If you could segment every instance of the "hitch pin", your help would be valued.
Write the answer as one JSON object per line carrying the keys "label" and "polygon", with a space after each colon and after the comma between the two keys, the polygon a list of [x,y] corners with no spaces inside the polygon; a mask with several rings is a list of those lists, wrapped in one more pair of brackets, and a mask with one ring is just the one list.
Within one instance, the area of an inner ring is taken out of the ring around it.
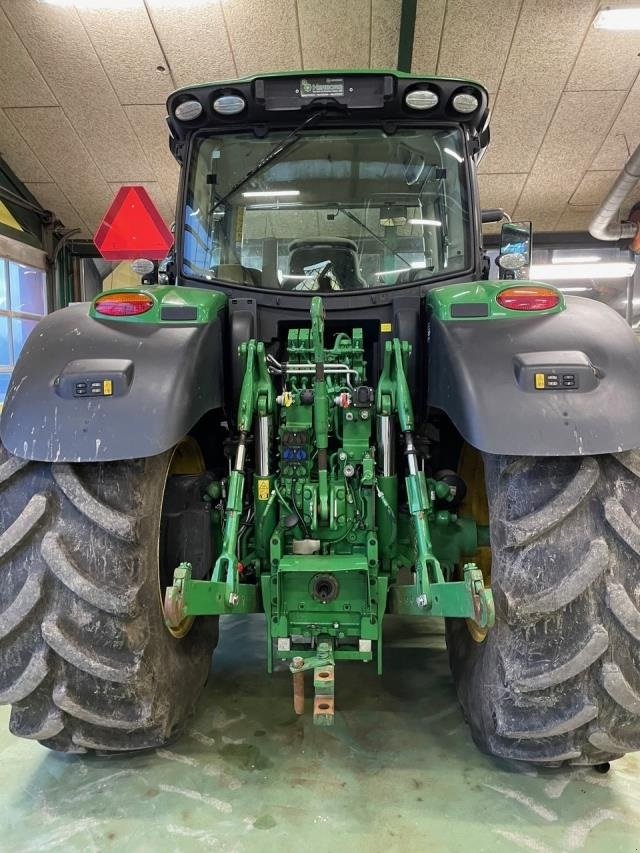
{"label": "hitch pin", "polygon": [[290,667],[292,673],[293,687],[293,699],[294,711],[298,716],[304,713],[305,700],[304,687],[304,658],[300,656],[296,656],[292,660]]}

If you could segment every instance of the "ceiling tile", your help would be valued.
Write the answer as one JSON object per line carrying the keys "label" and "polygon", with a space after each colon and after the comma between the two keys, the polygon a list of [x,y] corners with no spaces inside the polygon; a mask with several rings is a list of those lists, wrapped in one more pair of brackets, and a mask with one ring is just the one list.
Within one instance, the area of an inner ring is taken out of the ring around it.
{"label": "ceiling tile", "polygon": [[[563,95],[525,186],[516,211],[516,217],[526,219],[540,217],[544,211],[547,222],[551,222],[555,216],[560,217],[604,138],[624,96],[620,93],[567,92]],[[589,134],[585,134],[584,128],[589,126]]]}
{"label": "ceiling tile", "polygon": [[582,231],[587,232],[590,223],[594,215],[598,208],[598,205],[567,205],[556,223],[554,230],[563,232]]}
{"label": "ceiling tile", "polygon": [[[302,65],[295,4],[295,0],[224,0],[223,11],[238,75],[242,76],[273,71],[301,69]],[[260,37],[256,38],[258,32]]]}
{"label": "ceiling tile", "polygon": [[483,163],[485,172],[528,171],[531,167],[571,70],[584,36],[592,21],[594,4],[585,0],[565,0],[561,3],[544,2],[540,0],[524,0],[505,68],[492,122],[492,143]]}
{"label": "ceiling tile", "polygon": [[29,181],[24,184],[45,209],[51,211],[63,224],[67,228],[81,228],[83,233],[87,234],[89,230],[79,214],[70,203],[58,185],[54,182],[33,182]]}
{"label": "ceiling tile", "polygon": [[340,0],[324,0],[320,3],[315,0],[298,0],[298,9],[300,36],[302,45],[303,65],[304,69],[369,68],[370,58],[371,5],[370,0],[350,0],[349,4]]}
{"label": "ceiling tile", "polygon": [[634,148],[627,143],[627,137],[622,133],[612,131],[607,137],[595,157],[591,165],[592,170],[622,170]]}
{"label": "ceiling tile", "polygon": [[570,205],[582,205],[599,204],[608,192],[613,184],[619,173],[616,171],[587,171],[570,199]]}
{"label": "ceiling tile", "polygon": [[544,134],[558,102],[560,92],[550,91],[543,87],[524,90],[516,100],[510,92],[498,95],[491,118],[491,142],[481,164],[482,173],[495,173],[528,172],[533,165]]}
{"label": "ceiling tile", "polygon": [[50,181],[51,177],[28,144],[11,122],[6,114],[0,109],[0,157],[5,161],[20,180]]}
{"label": "ceiling tile", "polygon": [[[560,180],[570,174],[582,173],[587,169],[607,134],[624,98],[623,92],[565,92],[562,96],[552,122],[549,127],[531,174],[532,179],[542,172],[556,172]],[[585,127],[589,127],[589,132],[585,135]]]}
{"label": "ceiling tile", "polygon": [[107,180],[116,181],[152,179],[153,175],[135,134],[91,44],[76,11],[72,8],[61,8],[26,0],[19,3],[5,3],[4,8],[20,37],[37,61],[38,66],[75,129],[93,156]]}
{"label": "ceiling tile", "polygon": [[9,21],[4,12],[0,8],[0,107],[25,106],[53,106],[57,103],[55,98]]}
{"label": "ceiling tile", "polygon": [[479,194],[481,207],[485,209],[496,208],[501,208],[512,215],[527,178],[527,174],[479,174],[478,178]]}
{"label": "ceiling tile", "polygon": [[62,188],[69,201],[91,229],[97,227],[112,199],[112,193],[86,148],[60,108],[30,108],[26,109],[12,109],[7,111],[11,120],[30,145],[55,182]]}
{"label": "ceiling tile", "polygon": [[594,3],[589,0],[563,0],[559,3],[542,0],[524,0],[521,13],[514,35],[502,82],[502,88],[510,91],[515,98],[532,86],[547,83],[555,89],[561,91],[568,77],[585,34],[590,26],[593,17]]}
{"label": "ceiling tile", "polygon": [[448,0],[445,14],[437,73],[443,76],[469,78],[482,84],[491,92],[497,91],[514,32],[522,0],[494,0],[490,4],[483,0]]}
{"label": "ceiling tile", "polygon": [[166,102],[167,97],[174,88],[164,55],[156,37],[143,0],[135,0],[136,4],[111,12],[100,9],[79,11],[83,25],[121,103],[126,104],[161,104]]}
{"label": "ceiling tile", "polygon": [[371,40],[371,53],[370,64],[372,69],[394,69],[397,65],[401,10],[402,0],[373,0],[372,5]]}
{"label": "ceiling tile", "polygon": [[640,70],[640,44],[637,31],[612,31],[594,28],[590,26],[567,85],[568,90],[629,90]]}
{"label": "ceiling tile", "polygon": [[610,133],[592,162],[591,169],[595,170],[622,169],[631,154],[640,141],[640,78],[638,78],[631,89],[622,106],[611,129]]}
{"label": "ceiling tile", "polygon": [[219,1],[215,0],[204,6],[198,4],[193,7],[178,2],[173,4],[168,0],[146,0],[147,7],[162,47],[171,67],[176,86],[180,87],[201,83],[235,78],[237,76],[225,23]]}
{"label": "ceiling tile", "polygon": [[435,74],[438,63],[438,58],[443,21],[446,4],[446,0],[417,0],[417,10],[413,45],[412,72],[420,74]]}
{"label": "ceiling tile", "polygon": [[160,184],[174,214],[175,216],[177,193],[178,195],[178,175],[176,175],[174,179],[166,179],[159,181]]}
{"label": "ceiling tile", "polygon": [[151,105],[125,106],[125,110],[138,137],[141,145],[146,154],[154,174],[155,179],[169,185],[176,184],[179,173],[179,166],[169,150],[169,133],[166,121],[166,110],[164,106]]}

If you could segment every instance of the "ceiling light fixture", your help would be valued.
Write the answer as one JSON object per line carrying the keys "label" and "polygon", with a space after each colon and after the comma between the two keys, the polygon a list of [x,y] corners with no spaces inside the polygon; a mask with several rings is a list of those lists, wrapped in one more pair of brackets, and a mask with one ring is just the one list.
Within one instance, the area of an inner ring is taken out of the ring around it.
{"label": "ceiling light fixture", "polygon": [[[67,8],[75,8],[81,10],[122,10],[140,8],[141,5],[140,0],[38,0],[41,4]],[[191,8],[211,4],[214,0],[146,0],[151,7],[161,8],[166,7]]]}
{"label": "ceiling light fixture", "polygon": [[587,263],[598,263],[603,259],[599,256],[591,255],[569,255],[559,256],[554,254],[551,260],[552,264],[566,264],[570,263],[574,264]]}
{"label": "ceiling light fixture", "polygon": [[587,292],[592,290],[592,288],[587,286],[570,286],[568,287],[560,287],[558,288],[561,292],[566,293]]}
{"label": "ceiling light fixture", "polygon": [[555,265],[551,264],[543,264],[531,265],[530,274],[531,279],[538,279],[543,281],[589,279],[614,279],[631,277],[636,269],[635,263],[629,262],[611,262],[607,263],[580,263]]}
{"label": "ceiling light fixture", "polygon": [[640,30],[640,7],[631,7],[627,8],[611,8],[601,9],[596,16],[594,23],[594,27],[598,29],[611,30]]}
{"label": "ceiling light fixture", "polygon": [[66,8],[75,8],[81,10],[116,10],[120,11],[139,7],[137,0],[38,0],[43,4]]}
{"label": "ceiling light fixture", "polygon": [[258,198],[281,197],[293,197],[301,195],[299,190],[270,190],[268,191],[248,191],[242,193],[243,197],[248,198]]}
{"label": "ceiling light fixture", "polygon": [[442,223],[438,220],[428,219],[409,219],[407,224],[414,225],[433,226],[437,227],[441,227]]}

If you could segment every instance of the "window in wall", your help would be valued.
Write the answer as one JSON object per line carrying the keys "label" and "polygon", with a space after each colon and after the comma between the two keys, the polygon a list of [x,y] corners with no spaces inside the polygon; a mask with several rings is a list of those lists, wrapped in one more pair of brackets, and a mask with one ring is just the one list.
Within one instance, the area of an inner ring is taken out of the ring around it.
{"label": "window in wall", "polygon": [[0,258],[0,408],[5,399],[12,370],[27,339],[41,318],[47,313],[45,272],[39,269]]}

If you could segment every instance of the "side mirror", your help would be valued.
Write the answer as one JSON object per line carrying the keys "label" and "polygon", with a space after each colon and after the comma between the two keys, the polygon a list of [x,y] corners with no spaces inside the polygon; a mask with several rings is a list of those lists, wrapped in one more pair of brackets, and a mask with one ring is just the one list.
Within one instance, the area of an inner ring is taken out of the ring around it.
{"label": "side mirror", "polygon": [[531,260],[531,239],[532,227],[531,222],[522,222],[518,223],[505,223],[501,229],[500,252],[496,262],[500,269],[500,279],[519,279],[526,278]]}

